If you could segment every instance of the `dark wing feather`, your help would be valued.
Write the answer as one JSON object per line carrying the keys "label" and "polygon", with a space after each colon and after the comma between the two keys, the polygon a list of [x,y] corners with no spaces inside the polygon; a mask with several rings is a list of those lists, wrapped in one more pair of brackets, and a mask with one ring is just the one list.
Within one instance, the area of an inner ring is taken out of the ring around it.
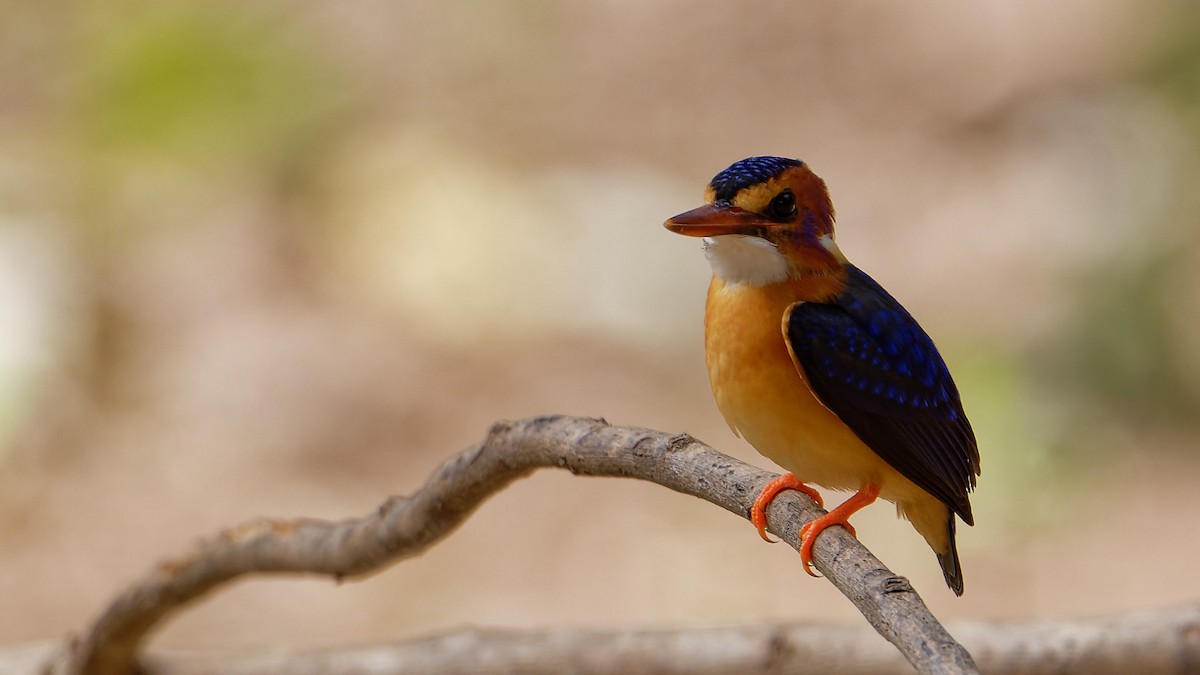
{"label": "dark wing feather", "polygon": [[796,360],[818,398],[857,434],[863,442],[900,473],[948,505],[969,524],[974,524],[967,492],[974,488],[980,462],[976,441],[953,380],[933,342],[906,310],[869,276],[850,265],[847,288],[830,303],[799,303],[790,308],[785,335]]}

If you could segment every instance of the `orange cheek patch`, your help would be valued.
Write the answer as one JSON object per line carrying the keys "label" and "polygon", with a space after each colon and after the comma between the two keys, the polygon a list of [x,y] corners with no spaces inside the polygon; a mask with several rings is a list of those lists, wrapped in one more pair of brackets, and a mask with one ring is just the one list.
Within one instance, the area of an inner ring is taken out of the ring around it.
{"label": "orange cheek patch", "polygon": [[[740,191],[733,199],[733,204],[738,207],[754,213],[762,213],[767,207],[770,202],[783,188],[779,176],[762,183],[751,186]],[[787,172],[782,175],[786,176]]]}

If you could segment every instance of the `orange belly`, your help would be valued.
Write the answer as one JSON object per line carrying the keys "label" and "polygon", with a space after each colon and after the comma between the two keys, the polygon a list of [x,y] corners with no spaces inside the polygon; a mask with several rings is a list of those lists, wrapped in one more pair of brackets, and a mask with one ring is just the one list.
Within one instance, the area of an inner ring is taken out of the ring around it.
{"label": "orange belly", "polygon": [[936,550],[945,550],[945,523],[949,513],[947,507],[888,465],[815,396],[789,353],[784,337],[783,320],[788,308],[804,293],[798,281],[790,280],[766,286],[728,285],[715,276],[709,290],[705,320],[706,356],[710,382],[718,407],[733,431],[747,440],[756,450],[803,481],[838,490],[858,490],[868,484],[880,485],[880,497],[896,504],[900,515],[908,517]]}

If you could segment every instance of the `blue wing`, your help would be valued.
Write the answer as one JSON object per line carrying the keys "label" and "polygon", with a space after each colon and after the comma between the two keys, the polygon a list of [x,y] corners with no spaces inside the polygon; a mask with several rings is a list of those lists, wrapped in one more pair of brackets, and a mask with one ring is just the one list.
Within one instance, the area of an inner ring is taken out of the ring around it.
{"label": "blue wing", "polygon": [[847,288],[830,303],[798,303],[791,308],[787,321],[786,336],[792,351],[816,395],[871,449],[904,476],[945,503],[968,524],[974,524],[968,493],[975,485],[980,463],[976,440],[949,371],[929,336],[892,296],[861,270],[849,265]]}

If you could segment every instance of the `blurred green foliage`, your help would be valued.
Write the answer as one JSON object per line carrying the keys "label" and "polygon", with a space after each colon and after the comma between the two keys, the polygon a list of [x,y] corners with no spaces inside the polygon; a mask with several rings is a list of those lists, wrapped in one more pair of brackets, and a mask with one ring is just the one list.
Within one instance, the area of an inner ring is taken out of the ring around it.
{"label": "blurred green foliage", "polygon": [[[1169,202],[1155,214],[1138,221],[1119,223],[1120,229],[1140,238],[1128,255],[1121,255],[1093,269],[1080,283],[1074,315],[1041,356],[1049,385],[1099,407],[1104,415],[1127,423],[1196,426],[1200,423],[1200,393],[1192,358],[1196,349],[1183,332],[1179,313],[1189,306],[1180,295],[1179,285],[1200,246],[1195,223],[1200,222],[1200,202],[1196,198],[1193,177],[1200,171],[1200,3],[1180,0],[1167,5],[1175,20],[1163,21],[1144,47],[1144,62],[1131,80],[1158,98],[1184,134],[1177,139],[1185,146],[1172,148],[1175,170],[1184,173],[1158,178],[1170,182],[1162,189]],[[1092,444],[1102,448],[1112,442]]]}
{"label": "blurred green foliage", "polygon": [[1171,109],[1179,115],[1194,136],[1200,139],[1200,4],[1190,0],[1176,0],[1168,4],[1168,16],[1173,15],[1173,20],[1164,21],[1161,25],[1164,32],[1156,35],[1154,43],[1148,51],[1148,58],[1135,79],[1157,91],[1169,100]]}
{"label": "blurred green foliage", "polygon": [[82,137],[103,152],[167,155],[178,160],[221,164],[277,155],[300,134],[310,130],[335,106],[333,77],[326,63],[304,50],[297,36],[278,26],[279,17],[241,13],[231,15],[218,5],[169,3],[163,6],[148,5],[138,13],[103,22],[81,46],[78,100],[73,113]]}
{"label": "blurred green foliage", "polygon": [[[979,491],[973,499],[978,521],[993,523],[1013,523],[1013,505],[1019,503],[1022,512],[1068,516],[1061,508],[1063,486],[1080,485],[1080,481],[1066,480],[1078,470],[1065,450],[1065,420],[1061,409],[1044,404],[1029,360],[1023,353],[999,346],[974,345],[964,358],[952,359],[956,380],[980,445],[983,473]],[[1036,528],[1051,528],[1056,524],[1052,516],[1037,519]],[[1022,536],[1035,534],[1033,526],[1020,518]]]}
{"label": "blurred green foliage", "polygon": [[1053,359],[1060,366],[1050,371],[1066,375],[1066,381],[1090,394],[1089,399],[1103,403],[1104,407],[1129,420],[1139,419],[1159,423],[1195,423],[1200,401],[1188,363],[1195,346],[1185,342],[1175,318],[1173,279],[1177,279],[1177,267],[1182,261],[1177,250],[1160,252],[1153,257],[1108,269],[1087,285],[1075,320],[1061,337]]}

